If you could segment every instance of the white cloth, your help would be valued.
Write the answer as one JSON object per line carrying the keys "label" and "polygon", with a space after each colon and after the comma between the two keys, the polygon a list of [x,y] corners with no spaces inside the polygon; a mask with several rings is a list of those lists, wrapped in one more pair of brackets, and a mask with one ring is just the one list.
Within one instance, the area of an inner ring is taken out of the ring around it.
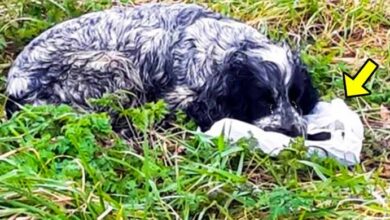
{"label": "white cloth", "polygon": [[[324,132],[330,133],[330,139],[318,141],[314,140],[305,140],[305,144],[308,148],[308,153],[313,154],[314,152],[323,157],[328,156],[336,158],[340,162],[346,165],[353,165],[360,162],[360,154],[364,137],[363,125],[358,115],[354,112],[340,99],[333,99],[330,103],[324,102],[320,102],[316,105],[311,114],[304,117],[307,123],[307,133],[312,135]],[[213,125],[205,134],[214,137],[224,134],[225,138],[234,142],[244,137],[252,137],[256,139],[259,147],[263,152],[275,157],[282,150],[292,141],[292,138],[283,134],[275,132],[265,131],[253,125],[237,120],[228,118],[224,118]]]}

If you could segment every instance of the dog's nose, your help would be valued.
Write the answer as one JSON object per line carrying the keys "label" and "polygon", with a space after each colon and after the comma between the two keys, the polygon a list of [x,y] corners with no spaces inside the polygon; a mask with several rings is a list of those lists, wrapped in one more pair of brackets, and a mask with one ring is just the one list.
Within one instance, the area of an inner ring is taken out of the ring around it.
{"label": "dog's nose", "polygon": [[284,134],[289,136],[294,137],[302,136],[303,134],[302,129],[300,129],[300,127],[296,125],[292,125],[288,126],[285,126],[281,127],[279,132],[283,133]]}
{"label": "dog's nose", "polygon": [[291,125],[286,125],[279,127],[265,127],[264,130],[267,131],[271,131],[281,133],[291,137],[295,137],[302,136],[303,134],[303,129],[300,128],[300,126],[293,124],[289,124]]}

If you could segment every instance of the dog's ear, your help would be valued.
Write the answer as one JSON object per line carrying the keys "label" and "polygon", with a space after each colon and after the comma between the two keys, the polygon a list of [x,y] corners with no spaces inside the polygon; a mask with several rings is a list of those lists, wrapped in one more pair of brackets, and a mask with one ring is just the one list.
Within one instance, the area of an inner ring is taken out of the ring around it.
{"label": "dog's ear", "polygon": [[263,60],[260,56],[256,55],[252,55],[244,51],[236,51],[230,55],[225,64],[225,73],[231,78],[235,80],[243,81],[247,86],[252,85],[258,85],[258,83],[266,84],[272,86],[276,86],[276,84],[282,80],[280,77],[281,75],[280,70],[277,65],[277,64],[271,61]]}
{"label": "dog's ear", "polygon": [[232,113],[237,109],[237,111],[244,111],[245,107],[243,104],[245,104],[244,99],[245,95],[242,90],[243,85],[248,86],[245,82],[249,80],[243,75],[249,75],[251,71],[246,71],[247,67],[247,56],[241,51],[233,51],[227,52],[223,60],[222,70],[221,68],[218,73],[209,75],[206,83],[197,89],[196,94],[197,92],[196,100],[191,103],[186,110],[186,113],[192,117],[201,128],[202,130],[206,130],[216,121],[228,115],[237,115]]}
{"label": "dog's ear", "polygon": [[239,50],[235,50],[227,53],[224,60],[224,70],[233,74],[238,74],[243,68],[247,68],[248,60],[248,56],[243,52]]}
{"label": "dog's ear", "polygon": [[256,78],[255,74],[266,70],[263,70],[259,69],[261,61],[262,60],[253,60],[257,58],[253,57],[249,57],[245,52],[241,50],[237,50],[228,55],[225,59],[224,66],[224,71],[223,71],[226,76],[230,81],[242,80],[246,81],[248,80],[252,82],[255,76]]}

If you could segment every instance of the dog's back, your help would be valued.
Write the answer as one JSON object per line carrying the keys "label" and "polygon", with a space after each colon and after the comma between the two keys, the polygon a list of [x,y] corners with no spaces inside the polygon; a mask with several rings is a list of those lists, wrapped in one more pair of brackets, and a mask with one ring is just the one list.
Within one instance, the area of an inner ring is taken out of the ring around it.
{"label": "dog's back", "polygon": [[[18,108],[12,103],[39,105],[65,103],[86,110],[104,110],[89,105],[88,99],[102,97],[103,94],[123,90],[131,94],[123,100],[122,106],[130,107],[163,98],[171,109],[178,108],[184,110],[204,130],[221,118],[230,117],[256,124],[260,127],[278,130],[293,134],[301,133],[303,126],[294,124],[302,124],[299,112],[308,113],[317,101],[309,78],[297,55],[293,53],[287,45],[274,43],[250,26],[195,5],[181,4],[170,5],[162,4],[149,4],[132,8],[118,8],[88,14],[53,27],[32,41],[22,52],[15,61],[9,73],[7,91],[11,99],[6,106],[9,115]],[[291,103],[298,103],[297,107],[293,107]]]}
{"label": "dog's back", "polygon": [[185,28],[201,17],[211,17],[219,20],[221,16],[196,5],[180,4],[171,5],[159,4],[149,4],[132,8],[115,8],[99,12],[90,13],[75,19],[59,24],[48,30],[32,41],[19,55],[15,61],[8,76],[7,92],[12,102],[8,104],[8,112],[16,110],[13,101],[23,104],[67,103],[84,109],[88,108],[87,99],[101,97],[104,93],[113,92],[120,89],[130,91],[136,95],[138,99],[146,99],[161,94],[163,90],[168,89],[173,76],[165,73],[173,66],[171,48],[180,38],[181,29]]}

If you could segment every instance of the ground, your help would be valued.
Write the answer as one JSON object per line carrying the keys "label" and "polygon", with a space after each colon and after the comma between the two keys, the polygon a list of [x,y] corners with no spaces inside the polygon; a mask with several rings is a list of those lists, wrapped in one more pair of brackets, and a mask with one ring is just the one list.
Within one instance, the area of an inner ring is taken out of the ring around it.
{"label": "ground", "polygon": [[[55,106],[29,107],[9,121],[0,115],[0,218],[5,219],[221,219],[335,219],[362,219],[370,217],[390,218],[390,163],[389,159],[390,137],[390,114],[388,109],[390,101],[390,0],[284,0],[242,1],[224,0],[211,3],[194,2],[206,5],[214,10],[244,21],[276,40],[287,40],[302,51],[302,56],[309,69],[324,101],[337,97],[344,98],[342,72],[354,74],[369,57],[381,66],[366,85],[373,93],[369,96],[347,99],[347,104],[360,115],[365,127],[365,138],[361,164],[347,168],[332,160],[305,156],[305,149],[299,139],[277,158],[270,158],[258,151],[252,149],[250,140],[243,140],[236,144],[228,144],[221,138],[211,140],[193,131],[195,126],[179,113],[174,129],[164,130],[155,125],[166,113],[163,102],[154,103],[137,109],[118,109],[134,123],[141,138],[130,142],[120,139],[111,130],[107,114],[79,114],[67,106]],[[132,4],[140,2],[97,0],[10,0],[0,2],[0,114],[5,99],[4,88],[7,71],[18,52],[34,37],[52,25],[87,12],[104,9],[116,4]],[[95,102],[99,104],[115,106],[116,98],[113,94]]]}

